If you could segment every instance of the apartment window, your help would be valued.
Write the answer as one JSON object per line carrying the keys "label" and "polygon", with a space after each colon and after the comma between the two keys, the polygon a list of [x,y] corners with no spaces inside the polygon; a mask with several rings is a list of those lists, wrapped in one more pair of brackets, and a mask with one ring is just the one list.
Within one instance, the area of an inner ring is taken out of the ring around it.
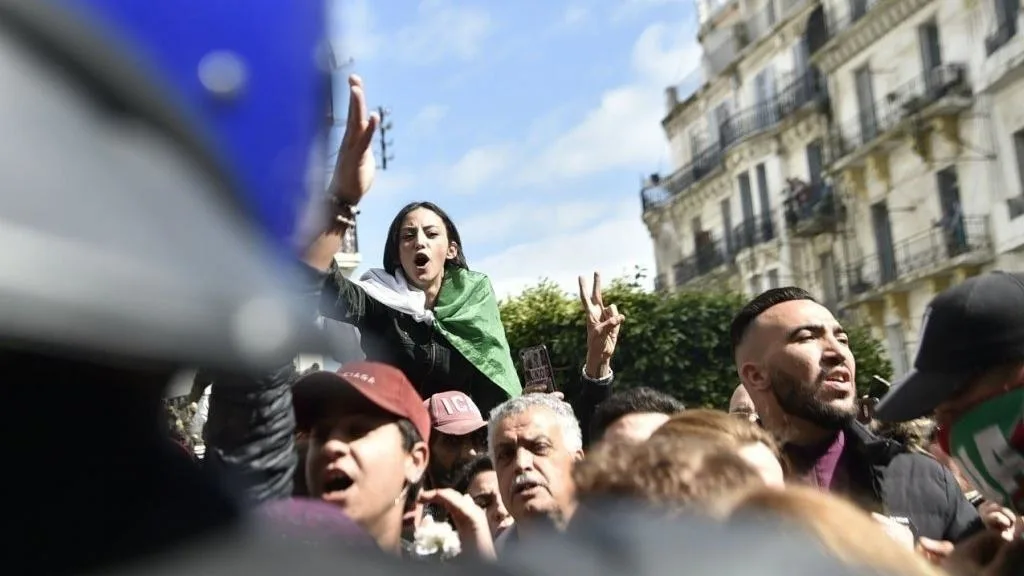
{"label": "apartment window", "polygon": [[805,36],[801,36],[799,40],[794,44],[793,49],[794,72],[798,76],[802,76],[808,69],[809,54],[807,40]]}
{"label": "apartment window", "polygon": [[822,285],[822,294],[825,306],[834,311],[837,307],[839,298],[839,294],[836,279],[836,271],[833,256],[830,252],[819,255],[819,267],[820,281]]}
{"label": "apartment window", "polygon": [[751,294],[756,295],[762,293],[762,279],[760,274],[754,274],[750,279]]}
{"label": "apartment window", "polygon": [[768,24],[769,28],[774,27],[777,23],[777,19],[776,4],[775,0],[768,0],[765,7],[767,19]]}
{"label": "apartment window", "polygon": [[1020,10],[1020,0],[993,0],[995,5],[996,20],[999,27],[1007,29],[1009,37],[1013,37],[1017,31],[1017,22]]}
{"label": "apartment window", "polygon": [[774,238],[774,233],[772,215],[765,164],[762,163],[757,165],[755,169],[758,189],[760,209],[761,240],[770,240]]}
{"label": "apartment window", "polygon": [[942,64],[942,57],[938,24],[934,21],[930,21],[920,26],[918,30],[919,44],[922,62],[922,67],[926,75],[927,83],[932,84],[932,70]]}
{"label": "apartment window", "polygon": [[855,70],[855,81],[862,141],[866,143],[874,138],[877,134],[877,126],[872,74],[868,65]]}
{"label": "apartment window", "polygon": [[866,14],[868,7],[868,0],[849,0],[849,4],[851,17],[851,20],[856,21]]}
{"label": "apartment window", "polygon": [[893,323],[886,326],[886,336],[890,358],[892,362],[893,370],[893,377],[899,378],[906,374],[909,370],[909,363],[903,329],[901,323]]}
{"label": "apartment window", "polygon": [[724,234],[726,242],[726,250],[729,255],[732,255],[735,251],[735,249],[732,232],[733,228],[731,203],[730,198],[726,198],[720,201],[720,209],[722,218]]}
{"label": "apartment window", "polygon": [[768,272],[767,276],[768,288],[773,289],[780,287],[779,278],[779,273],[777,269],[773,269]]}
{"label": "apartment window", "polygon": [[987,55],[991,55],[998,50],[1017,34],[1017,23],[1020,10],[1019,0],[992,0],[995,14],[995,29],[985,40],[986,51]]}
{"label": "apartment window", "polygon": [[1013,140],[1016,162],[1018,182],[1018,187],[1017,194],[1008,201],[1009,216],[1012,220],[1024,215],[1024,130],[1020,130],[1013,134]]}
{"label": "apartment window", "polygon": [[805,152],[806,156],[809,176],[811,183],[818,183],[822,181],[823,159],[822,144],[820,140],[815,140],[806,146]]}
{"label": "apartment window", "polygon": [[750,177],[748,173],[744,172],[738,176],[738,183],[740,190],[741,210],[743,219],[737,231],[738,235],[736,245],[737,251],[754,246],[756,235],[756,225],[754,208]]}

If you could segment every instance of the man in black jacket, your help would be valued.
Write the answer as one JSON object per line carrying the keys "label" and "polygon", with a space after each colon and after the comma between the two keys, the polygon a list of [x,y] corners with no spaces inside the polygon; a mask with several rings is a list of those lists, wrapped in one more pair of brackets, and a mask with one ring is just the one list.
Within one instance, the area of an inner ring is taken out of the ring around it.
{"label": "man in black jacket", "polygon": [[754,403],[765,427],[777,435],[793,465],[793,480],[845,495],[871,511],[904,519],[917,537],[958,542],[982,527],[978,514],[963,495],[952,473],[926,455],[910,452],[898,443],[877,437],[856,421],[857,409],[855,382],[856,369],[847,334],[830,311],[801,289],[790,287],[769,290],[750,301],[735,318],[730,329],[738,373]]}

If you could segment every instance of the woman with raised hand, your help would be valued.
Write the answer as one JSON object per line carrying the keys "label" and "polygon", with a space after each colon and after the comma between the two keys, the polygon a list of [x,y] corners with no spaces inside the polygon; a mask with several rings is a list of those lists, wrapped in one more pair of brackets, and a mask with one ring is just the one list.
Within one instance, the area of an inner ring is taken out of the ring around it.
{"label": "woman with raised hand", "polygon": [[[381,269],[371,270],[358,281],[349,281],[337,270],[333,256],[340,248],[346,230],[353,224],[356,205],[370,188],[376,170],[370,141],[379,118],[367,112],[361,81],[353,76],[350,80],[351,94],[348,121],[328,199],[332,207],[330,219],[305,252],[305,262],[324,276],[319,312],[326,317],[359,327],[367,359],[393,364],[403,370],[424,398],[446,390],[460,390],[471,397],[484,414],[505,400],[522,392],[499,314],[498,303],[487,275],[469,270],[458,230],[443,209],[429,202],[415,202],[402,208],[389,226]],[[623,319],[616,311],[601,306],[601,336],[609,336]],[[611,372],[595,371],[589,381],[610,381]]]}

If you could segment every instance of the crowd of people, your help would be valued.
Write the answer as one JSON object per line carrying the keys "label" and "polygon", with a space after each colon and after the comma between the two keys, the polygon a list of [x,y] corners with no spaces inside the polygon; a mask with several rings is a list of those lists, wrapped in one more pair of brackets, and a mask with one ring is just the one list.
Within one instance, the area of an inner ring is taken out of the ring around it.
{"label": "crowd of people", "polygon": [[[773,288],[751,299],[722,332],[735,353],[736,386],[728,408],[687,407],[671,395],[647,387],[615,389],[613,364],[626,311],[603,299],[599,275],[579,278],[580,312],[586,332],[585,362],[564,391],[522,389],[489,279],[470,268],[456,225],[443,209],[427,201],[402,207],[388,229],[381,268],[349,280],[334,259],[374,179],[373,136],[380,119],[368,112],[363,82],[352,75],[346,128],[327,195],[313,197],[312,222],[300,240],[290,239],[297,270],[285,296],[311,330],[324,317],[358,327],[365,360],[344,363],[339,369],[298,371],[281,328],[292,317],[262,300],[242,311],[274,322],[244,322],[193,334],[196,344],[230,339],[237,352],[229,361],[201,365],[194,382],[196,406],[165,399],[160,387],[184,364],[176,353],[157,358],[125,320],[96,329],[104,337],[77,350],[48,340],[46,331],[16,333],[19,310],[4,312],[2,363],[34,380],[4,387],[13,415],[7,424],[13,461],[23,467],[7,521],[12,563],[27,573],[64,574],[158,566],[162,572],[290,572],[566,574],[883,574],[917,576],[1021,576],[1024,563],[1024,275],[991,271],[951,287],[930,302],[913,369],[864,418],[856,387],[857,365],[844,328],[829,309],[800,287]],[[46,29],[68,37],[70,28],[42,26],[44,10],[0,1],[0,41],[7,23],[16,21],[42,38]],[[145,297],[174,330],[204,315]],[[49,269],[15,260],[0,278],[0,297],[10,281]],[[309,40],[296,34],[296,45],[268,60],[284,70]],[[100,317],[98,308],[65,317],[67,334]],[[153,10],[134,10],[121,20],[166,24]],[[175,348],[182,341],[162,336],[147,343]],[[224,97],[224,76],[209,89]],[[198,433],[203,449],[200,459],[191,440]],[[250,12],[253,23],[272,13]]]}

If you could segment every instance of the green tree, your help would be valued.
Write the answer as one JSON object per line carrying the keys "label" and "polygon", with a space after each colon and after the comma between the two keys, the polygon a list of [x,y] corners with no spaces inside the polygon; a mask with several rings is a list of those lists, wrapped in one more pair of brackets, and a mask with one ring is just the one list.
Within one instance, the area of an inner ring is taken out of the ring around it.
{"label": "green tree", "polygon": [[[725,408],[738,381],[732,356],[728,330],[731,319],[745,301],[737,294],[686,292],[659,294],[644,291],[639,284],[644,272],[638,270],[634,277],[617,280],[603,290],[605,304],[615,304],[627,319],[621,330],[613,366],[618,389],[647,385],[674,395],[690,407]],[[578,296],[568,294],[551,281],[544,281],[501,303],[502,318],[513,354],[527,347],[543,344],[547,346],[559,389],[574,385],[585,359],[586,334],[581,306]],[[851,344],[858,362],[858,390],[869,391],[874,373],[888,379],[892,369],[880,345],[866,329],[854,327],[851,331]]]}
{"label": "green tree", "polygon": [[874,337],[868,327],[854,325],[847,328],[850,339],[850,344],[857,366],[856,375],[857,390],[860,395],[868,395],[878,398],[884,395],[887,390],[885,384],[877,381],[873,376],[877,376],[887,381],[892,378],[892,365],[883,344]]}

